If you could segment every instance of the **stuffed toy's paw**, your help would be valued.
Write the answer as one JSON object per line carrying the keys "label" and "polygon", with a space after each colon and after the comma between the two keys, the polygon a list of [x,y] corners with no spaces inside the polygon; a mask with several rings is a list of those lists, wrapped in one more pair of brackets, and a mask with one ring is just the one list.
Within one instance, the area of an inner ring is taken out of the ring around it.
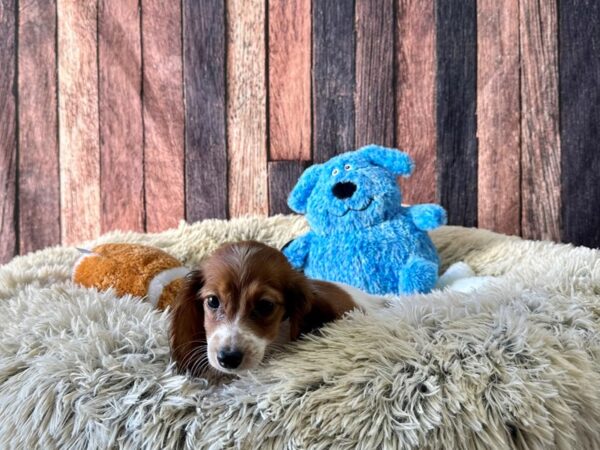
{"label": "stuffed toy's paw", "polygon": [[400,272],[399,281],[398,292],[409,293],[429,292],[435,286],[438,276],[438,264],[423,258],[416,256],[411,256]]}
{"label": "stuffed toy's paw", "polygon": [[396,177],[410,175],[415,167],[407,153],[370,144],[358,150],[341,154],[322,164],[313,165],[304,172],[289,196],[288,203],[291,209],[306,216],[312,230],[288,245],[283,251],[291,264],[313,278],[345,283],[372,294],[396,294],[431,291],[437,281],[439,260],[436,249],[426,232],[444,224],[446,220],[445,210],[437,205],[402,206],[402,196]]}
{"label": "stuffed toy's paw", "polygon": [[75,283],[100,290],[114,289],[118,296],[129,294],[145,298],[152,304],[158,308],[163,309],[172,304],[183,284],[183,279],[190,272],[179,261],[165,252],[157,248],[142,245],[122,243],[112,243],[97,246],[90,250],[80,250],[82,255],[74,266],[72,279]]}
{"label": "stuffed toy's paw", "polygon": [[292,266],[296,268],[300,268],[305,265],[307,256],[310,249],[310,242],[311,234],[306,234],[295,239],[287,244],[282,250],[282,251]]}
{"label": "stuffed toy's paw", "polygon": [[446,223],[446,211],[441,206],[434,204],[423,204],[419,205],[416,205],[409,208],[410,214],[415,225],[419,230],[428,231],[435,229]]}

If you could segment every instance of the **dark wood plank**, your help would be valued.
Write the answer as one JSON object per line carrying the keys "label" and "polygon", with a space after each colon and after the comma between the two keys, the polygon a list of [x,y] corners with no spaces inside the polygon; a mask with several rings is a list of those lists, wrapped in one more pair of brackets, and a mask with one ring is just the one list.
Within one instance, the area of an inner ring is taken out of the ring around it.
{"label": "dark wood plank", "polygon": [[558,21],[556,1],[540,2],[536,0],[520,0],[521,105],[521,228],[522,236],[528,239],[539,239],[560,240],[560,172],[560,147],[558,93]]}
{"label": "dark wood plank", "polygon": [[61,192],[61,238],[63,244],[71,244],[96,237],[100,232],[100,211],[98,95],[97,30],[97,5],[95,0],[75,1],[58,0],[57,8],[58,24],[58,69],[59,91],[59,140]]}
{"label": "dark wood plank", "polygon": [[185,215],[184,174],[184,123],[181,27],[181,3],[158,0],[142,0],[143,94],[144,152],[144,163],[146,227],[147,232],[155,232],[176,226]]}
{"label": "dark wood plank", "polygon": [[264,0],[231,0],[226,3],[227,11],[227,78],[228,82],[227,99],[227,138],[229,169],[229,183],[228,187],[229,205],[229,212],[232,217],[250,214],[268,215],[268,205],[266,105],[265,26],[266,13]]}
{"label": "dark wood plank", "polygon": [[16,93],[16,44],[15,40],[16,28],[16,12],[14,0],[0,0],[0,65],[2,72],[0,79],[0,264],[9,261],[15,254],[17,250],[16,205],[17,161],[17,144]]}
{"label": "dark wood plank", "polygon": [[477,7],[477,125],[478,147],[478,226],[484,228],[511,235],[520,235],[520,130],[519,63],[519,0],[505,0],[501,5],[495,0],[478,0]]}
{"label": "dark wood plank", "polygon": [[597,177],[600,172],[600,152],[598,147],[600,140],[600,29],[600,3],[596,0],[561,0],[559,4],[560,68],[560,107],[562,182],[563,240],[579,245],[594,247],[600,247],[600,215],[597,208],[600,203],[600,184]]}
{"label": "dark wood plank", "polygon": [[356,18],[356,82],[355,105],[355,143],[357,147],[374,143],[390,147],[394,146],[395,123],[394,112],[394,0],[356,0],[355,12]]}
{"label": "dark wood plank", "polygon": [[269,215],[282,214],[289,214],[293,213],[287,205],[287,200],[289,195],[302,173],[310,164],[309,162],[299,161],[273,161],[268,163],[269,189]]}
{"label": "dark wood plank", "polygon": [[396,145],[409,153],[415,162],[416,169],[410,179],[401,178],[400,182],[403,192],[403,201],[410,204],[437,201],[436,194],[437,185],[436,174],[436,126],[435,103],[435,66],[436,56],[434,3],[430,0],[398,0],[397,23],[397,43],[396,108],[397,112]]}
{"label": "dark wood plank", "polygon": [[56,53],[56,2],[52,0],[33,0],[19,3],[19,58],[18,62],[19,108],[19,253],[25,253],[60,243],[60,199],[58,153]]}
{"label": "dark wood plank", "polygon": [[355,80],[355,67],[354,0],[329,1],[317,0],[312,4],[313,31],[312,43],[313,49],[313,159],[318,163],[325,161],[339,153],[353,149],[355,145],[355,115],[354,102]]}
{"label": "dark wood plank", "polygon": [[141,103],[141,58],[140,15],[137,0],[100,0],[98,16],[99,89],[101,216],[101,232],[117,229],[144,231],[143,134]]}
{"label": "dark wood plank", "polygon": [[208,0],[201,2],[193,0],[183,0],[184,79],[185,99],[185,182],[186,220],[195,221],[207,218],[226,218],[228,214],[227,183],[227,160],[225,126],[225,18],[224,3],[220,0]]}
{"label": "dark wood plank", "polygon": [[436,33],[437,73],[436,77],[437,97],[437,150],[439,174],[438,190],[440,202],[448,211],[448,223],[457,225],[477,226],[477,149],[475,109],[476,105],[476,65],[477,61],[476,46],[476,0],[436,0]]}
{"label": "dark wood plank", "polygon": [[269,155],[271,160],[311,160],[311,2],[306,0],[292,0],[290,1],[270,1],[268,17],[269,33],[269,58],[268,62],[269,78],[269,134],[270,150]]}

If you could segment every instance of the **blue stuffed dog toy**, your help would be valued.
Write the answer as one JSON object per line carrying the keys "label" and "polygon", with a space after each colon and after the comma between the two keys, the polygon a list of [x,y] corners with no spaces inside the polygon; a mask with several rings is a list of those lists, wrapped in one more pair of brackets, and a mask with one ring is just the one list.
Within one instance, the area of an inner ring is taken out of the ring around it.
{"label": "blue stuffed dog toy", "polygon": [[289,197],[288,204],[295,212],[305,214],[311,228],[308,233],[292,241],[283,251],[294,268],[303,269],[307,277],[345,283],[372,294],[401,294],[431,291],[437,281],[439,260],[436,250],[427,232],[445,224],[446,214],[443,208],[434,204],[424,204],[406,207],[401,205],[402,197],[396,178],[411,175],[414,164],[407,154],[398,150],[369,145],[358,150],[339,155],[322,164],[313,165],[303,173]]}

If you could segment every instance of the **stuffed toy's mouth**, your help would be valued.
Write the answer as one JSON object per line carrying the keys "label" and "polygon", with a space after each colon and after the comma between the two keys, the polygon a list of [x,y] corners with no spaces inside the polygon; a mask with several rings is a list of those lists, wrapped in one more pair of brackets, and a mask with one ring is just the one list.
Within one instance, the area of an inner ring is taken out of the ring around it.
{"label": "stuffed toy's mouth", "polygon": [[370,207],[374,199],[372,197],[367,199],[367,201],[364,205],[357,208],[353,208],[349,206],[340,214],[336,214],[335,212],[331,211],[329,211],[330,214],[337,217],[342,217],[344,216],[351,211],[358,212],[364,211],[365,210]]}

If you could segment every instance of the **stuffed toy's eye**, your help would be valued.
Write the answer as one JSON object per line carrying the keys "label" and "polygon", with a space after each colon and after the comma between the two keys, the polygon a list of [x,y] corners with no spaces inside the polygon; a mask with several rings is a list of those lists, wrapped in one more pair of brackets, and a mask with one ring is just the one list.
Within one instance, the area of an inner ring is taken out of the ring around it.
{"label": "stuffed toy's eye", "polygon": [[206,302],[209,308],[215,310],[219,308],[220,304],[218,297],[214,295],[211,295],[206,298]]}
{"label": "stuffed toy's eye", "polygon": [[257,303],[255,307],[255,312],[258,316],[265,317],[269,316],[274,310],[275,306],[275,304],[271,301],[267,299],[262,299],[257,302]]}
{"label": "stuffed toy's eye", "polygon": [[335,176],[339,174],[339,169],[335,168],[334,170],[333,168],[332,175],[333,176]]}
{"label": "stuffed toy's eye", "polygon": [[345,170],[348,171],[352,169],[352,166],[350,164],[346,164],[344,167]]}

